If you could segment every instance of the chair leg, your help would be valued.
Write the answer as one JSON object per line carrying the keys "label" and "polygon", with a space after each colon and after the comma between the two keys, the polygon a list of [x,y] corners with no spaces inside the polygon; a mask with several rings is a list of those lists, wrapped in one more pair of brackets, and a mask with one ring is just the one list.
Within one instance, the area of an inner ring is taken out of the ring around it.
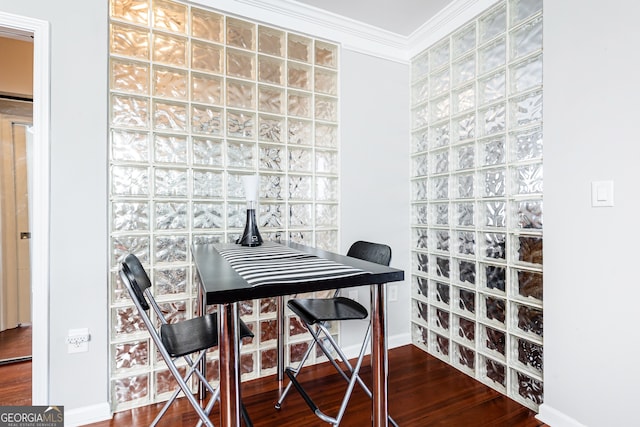
{"label": "chair leg", "polygon": [[[298,374],[299,373],[314,347],[316,343],[315,338],[313,339],[298,365],[295,369],[287,368],[292,371],[295,378]],[[292,386],[292,382],[290,381],[285,388],[280,397],[275,405],[275,409],[280,410],[284,400]]]}

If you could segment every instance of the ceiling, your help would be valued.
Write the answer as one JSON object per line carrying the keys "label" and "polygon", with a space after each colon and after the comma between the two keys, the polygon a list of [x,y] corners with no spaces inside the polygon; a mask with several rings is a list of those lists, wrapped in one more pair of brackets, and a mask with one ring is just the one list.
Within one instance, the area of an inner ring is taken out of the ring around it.
{"label": "ceiling", "polygon": [[296,0],[298,2],[367,24],[407,37],[455,0],[323,0]]}

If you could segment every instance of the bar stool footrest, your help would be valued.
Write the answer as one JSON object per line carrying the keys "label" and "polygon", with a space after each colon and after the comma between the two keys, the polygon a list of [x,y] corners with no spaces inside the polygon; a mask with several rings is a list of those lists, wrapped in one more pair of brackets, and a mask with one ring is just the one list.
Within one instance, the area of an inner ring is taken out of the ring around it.
{"label": "bar stool footrest", "polygon": [[294,369],[288,367],[284,370],[286,374],[289,378],[294,387],[302,397],[309,407],[313,413],[317,416],[322,420],[333,425],[336,425],[337,420],[323,413],[307,393],[301,385],[297,380],[294,374]]}

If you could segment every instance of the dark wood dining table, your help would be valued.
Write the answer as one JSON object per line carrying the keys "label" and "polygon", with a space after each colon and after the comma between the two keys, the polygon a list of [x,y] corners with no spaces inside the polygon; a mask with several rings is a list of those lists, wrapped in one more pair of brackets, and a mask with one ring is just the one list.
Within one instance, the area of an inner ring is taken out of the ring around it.
{"label": "dark wood dining table", "polygon": [[[204,312],[206,305],[217,304],[218,309],[221,423],[222,427],[240,427],[240,393],[239,322],[238,305],[239,301],[273,297],[278,297],[280,306],[278,319],[281,323],[278,331],[283,331],[283,316],[282,297],[286,295],[366,285],[370,286],[371,296],[372,344],[371,355],[373,376],[372,425],[376,427],[388,425],[388,372],[386,322],[386,283],[404,280],[404,271],[354,258],[291,242],[274,243],[265,241],[265,246],[270,245],[289,251],[296,251],[340,265],[346,270],[354,270],[348,275],[334,275],[310,277],[306,274],[299,278],[281,278],[277,274],[257,282],[252,278],[243,277],[222,254],[237,248],[245,248],[249,257],[252,249],[231,243],[217,244],[193,244],[192,255],[200,280],[198,304],[200,313]],[[278,380],[282,380],[283,352],[283,342],[279,340]]]}

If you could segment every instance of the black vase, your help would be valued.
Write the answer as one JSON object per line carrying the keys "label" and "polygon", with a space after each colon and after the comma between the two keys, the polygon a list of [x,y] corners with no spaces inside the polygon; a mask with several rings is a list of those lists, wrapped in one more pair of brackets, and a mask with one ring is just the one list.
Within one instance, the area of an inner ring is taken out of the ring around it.
{"label": "black vase", "polygon": [[251,246],[249,247],[260,246],[263,242],[263,240],[258,229],[254,208],[247,208],[247,214],[245,228],[242,237],[235,242],[245,246]]}

